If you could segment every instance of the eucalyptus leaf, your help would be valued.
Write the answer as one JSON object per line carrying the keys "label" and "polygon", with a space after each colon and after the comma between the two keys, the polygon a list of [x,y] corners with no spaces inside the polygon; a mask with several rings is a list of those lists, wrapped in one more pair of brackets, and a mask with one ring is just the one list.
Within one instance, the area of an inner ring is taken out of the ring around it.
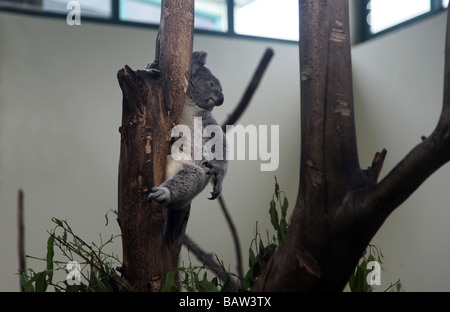
{"label": "eucalyptus leaf", "polygon": [[217,292],[219,291],[216,285],[204,278],[203,280],[199,281],[198,282],[198,290],[201,292]]}
{"label": "eucalyptus leaf", "polygon": [[54,261],[53,263],[54,251],[54,247],[55,235],[53,234],[52,233],[47,241],[47,246],[46,265],[48,277],[48,283],[52,283],[53,277],[53,267]]}
{"label": "eucalyptus leaf", "polygon": [[220,292],[229,292],[233,291],[233,289],[229,278],[228,277],[222,286],[220,290]]}
{"label": "eucalyptus leaf", "polygon": [[62,221],[54,217],[52,219],[53,222],[57,224],[57,225],[62,227],[63,225]]}
{"label": "eucalyptus leaf", "polygon": [[48,286],[46,278],[47,276],[46,271],[42,271],[44,272],[40,272],[35,275],[35,291],[38,292],[45,292]]}
{"label": "eucalyptus leaf", "polygon": [[286,235],[287,231],[287,225],[285,219],[281,219],[278,233],[278,237],[279,243],[281,243]]}
{"label": "eucalyptus leaf", "polygon": [[254,276],[254,272],[253,267],[251,267],[246,274],[244,279],[243,288],[246,289],[250,289],[253,285]]}
{"label": "eucalyptus leaf", "polygon": [[33,292],[35,291],[34,287],[32,283],[29,279],[25,272],[22,272],[20,275],[20,283],[22,286],[25,292]]}
{"label": "eucalyptus leaf", "polygon": [[165,283],[161,291],[162,292],[172,292],[177,291],[179,290],[175,287],[174,282],[177,272],[178,271],[172,271],[167,273]]}
{"label": "eucalyptus leaf", "polygon": [[274,193],[277,199],[279,198],[279,189],[280,189],[279,185],[277,181],[277,179],[275,176],[275,188]]}
{"label": "eucalyptus leaf", "polygon": [[287,210],[289,205],[286,196],[284,196],[283,203],[281,207],[281,213],[283,218],[285,218],[287,214]]}
{"label": "eucalyptus leaf", "polygon": [[254,267],[257,261],[256,257],[251,247],[249,250],[249,267],[252,268]]}
{"label": "eucalyptus leaf", "polygon": [[274,200],[272,198],[272,200],[270,203],[270,207],[269,212],[272,225],[277,232],[279,229],[279,222],[278,213],[276,209],[276,204]]}

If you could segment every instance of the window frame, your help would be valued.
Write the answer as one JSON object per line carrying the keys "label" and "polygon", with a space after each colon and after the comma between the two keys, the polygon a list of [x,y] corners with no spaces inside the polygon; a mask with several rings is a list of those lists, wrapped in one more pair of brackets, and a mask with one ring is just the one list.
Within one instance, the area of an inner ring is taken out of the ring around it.
{"label": "window frame", "polygon": [[[199,28],[194,28],[194,33],[226,37],[245,38],[245,39],[289,43],[293,43],[298,44],[298,41],[295,41],[283,39],[237,34],[234,30],[234,0],[226,0],[227,10],[227,24],[228,26],[226,31],[218,31]],[[111,0],[111,16],[103,18],[104,17],[82,16],[80,21],[93,22],[107,24],[145,28],[154,29],[159,29],[159,24],[146,23],[131,21],[125,21],[120,19],[120,5],[119,0]],[[24,14],[36,16],[56,18],[61,18],[65,19],[67,15],[63,13],[44,11],[39,9],[25,8],[10,6],[0,6],[0,11]]]}
{"label": "window frame", "polygon": [[442,0],[430,0],[430,11],[426,13],[419,15],[415,17],[399,23],[390,27],[375,33],[371,33],[371,27],[367,21],[367,18],[371,11],[367,8],[371,0],[363,0],[361,5],[358,10],[361,17],[360,20],[360,24],[359,28],[361,32],[361,37],[360,43],[377,37],[398,29],[416,22],[446,10],[448,9],[442,6]]}
{"label": "window frame", "polygon": [[[352,31],[356,34],[353,40],[353,44],[357,44],[377,37],[441,12],[448,9],[442,6],[442,0],[430,0],[431,6],[431,11],[400,23],[376,33],[371,33],[370,26],[367,22],[367,16],[371,11],[366,9],[370,0],[357,0],[352,3],[355,7],[350,13],[350,19],[357,23],[351,23],[354,28]],[[298,41],[284,39],[256,36],[239,34],[234,31],[234,0],[226,0],[227,10],[227,24],[228,26],[226,31],[219,31],[196,28],[193,31],[198,34],[203,34],[226,37],[240,38],[253,40],[279,42],[298,44]],[[155,29],[159,29],[159,24],[145,23],[133,21],[125,21],[120,19],[120,5],[119,0],[111,0],[111,17],[106,17],[82,16],[82,21],[135,27]],[[10,12],[36,16],[66,19],[66,14],[62,13],[10,6],[0,6],[0,11]]]}

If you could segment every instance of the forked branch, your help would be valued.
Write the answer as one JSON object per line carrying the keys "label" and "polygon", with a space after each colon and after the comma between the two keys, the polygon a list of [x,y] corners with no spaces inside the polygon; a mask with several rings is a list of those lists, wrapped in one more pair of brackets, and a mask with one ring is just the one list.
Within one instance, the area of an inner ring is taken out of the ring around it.
{"label": "forked branch", "polygon": [[[386,216],[402,203],[431,175],[442,166],[450,160],[450,13],[447,17],[446,49],[445,56],[444,91],[443,106],[439,122],[435,130],[411,151],[377,186],[368,196],[366,204],[376,210],[381,210]],[[379,204],[373,207],[373,203]]]}
{"label": "forked branch", "polygon": [[299,0],[300,14],[301,141],[300,172],[300,187],[291,223],[285,239],[267,264],[253,290],[260,291],[338,291],[343,289],[368,244],[390,213],[402,203],[434,172],[450,160],[450,16],[448,14],[443,108],[437,128],[407,155],[381,182],[377,183],[387,151],[378,152],[369,170],[362,170],[358,162],[354,116],[349,33],[348,0]]}

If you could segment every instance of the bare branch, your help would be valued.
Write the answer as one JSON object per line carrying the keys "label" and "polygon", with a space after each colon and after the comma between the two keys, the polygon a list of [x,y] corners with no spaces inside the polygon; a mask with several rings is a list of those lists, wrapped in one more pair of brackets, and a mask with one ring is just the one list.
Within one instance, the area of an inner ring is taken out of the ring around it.
{"label": "bare branch", "polygon": [[224,213],[225,217],[230,229],[235,247],[237,266],[238,275],[242,278],[244,278],[243,263],[242,254],[239,237],[238,236],[236,228],[230,214],[229,213],[226,205],[222,195],[221,194],[218,198],[223,214]]}
{"label": "bare branch", "polygon": [[382,152],[377,152],[372,163],[371,167],[369,167],[369,169],[365,171],[369,178],[375,183],[377,183],[379,176],[381,171],[387,154],[387,150],[385,149],[384,148]]}
{"label": "bare branch", "polygon": [[450,160],[450,142],[448,139],[448,134],[443,134],[436,131],[423,142],[418,145],[377,185],[373,191],[367,195],[365,206],[370,207],[376,211],[383,212],[386,217],[396,208],[402,203],[430,176],[442,166]]}
{"label": "bare branch", "polygon": [[[24,272],[26,268],[25,249],[25,245],[24,228],[25,230],[24,221],[24,194],[22,190],[19,190],[18,193],[18,246],[19,268],[19,272],[22,273]],[[24,292],[24,288],[21,284],[20,288],[22,292]]]}
{"label": "bare branch", "polygon": [[[448,14],[447,21],[446,49],[445,54],[444,89],[443,107],[439,122],[436,128],[430,136],[426,137],[422,137],[423,142],[417,145],[376,187],[374,191],[370,193],[366,199],[366,205],[376,210],[382,210],[387,216],[403,202],[431,175],[442,166],[450,160],[450,14]],[[379,204],[374,206],[375,203]]]}
{"label": "bare branch", "polygon": [[236,123],[236,122],[241,116],[245,110],[248,106],[264,74],[264,73],[268,66],[274,54],[273,50],[269,47],[265,52],[251,80],[243,96],[233,112],[229,116],[227,120],[221,125],[224,132],[227,125],[232,125]]}

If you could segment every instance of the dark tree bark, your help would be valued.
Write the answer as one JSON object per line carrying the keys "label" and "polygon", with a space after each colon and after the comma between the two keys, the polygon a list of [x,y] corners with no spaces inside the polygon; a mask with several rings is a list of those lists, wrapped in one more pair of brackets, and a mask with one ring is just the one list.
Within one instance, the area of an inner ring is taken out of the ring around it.
{"label": "dark tree bark", "polygon": [[173,250],[167,246],[163,237],[164,207],[156,202],[146,203],[148,189],[156,185],[160,185],[164,180],[166,157],[170,150],[171,128],[177,123],[184,104],[190,73],[193,39],[194,9],[194,0],[162,0],[161,22],[155,57],[160,71],[160,76],[146,71],[134,71],[127,66],[118,72],[118,80],[123,93],[123,110],[121,131],[121,145],[119,167],[118,220],[122,233],[123,257],[122,278],[137,291],[158,291],[162,288],[167,273],[177,266],[179,250]]}
{"label": "dark tree bark", "polygon": [[354,118],[348,4],[348,0],[299,0],[300,18],[301,125],[300,187],[296,204],[287,236],[267,264],[253,290],[260,291],[339,291],[343,289],[367,245],[392,211],[402,203],[435,171],[450,160],[450,29],[448,20],[444,94],[444,104],[440,120],[434,132],[415,148],[378,184],[377,180],[387,151],[376,154],[372,167],[365,171],[360,168],[357,151]]}

